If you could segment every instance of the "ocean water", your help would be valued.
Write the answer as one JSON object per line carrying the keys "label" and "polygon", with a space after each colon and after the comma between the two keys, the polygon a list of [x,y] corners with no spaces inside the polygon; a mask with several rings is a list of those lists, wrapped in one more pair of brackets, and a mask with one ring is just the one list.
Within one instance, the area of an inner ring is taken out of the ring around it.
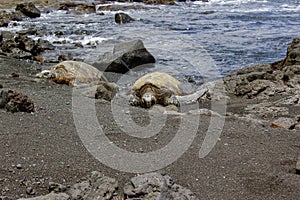
{"label": "ocean water", "polygon": [[[51,41],[57,48],[54,53],[69,54],[82,59],[88,63],[94,63],[104,52],[111,52],[115,44],[136,39],[141,39],[149,51],[154,55],[157,60],[155,67],[141,72],[132,72],[138,74],[150,71],[164,71],[182,79],[189,77],[200,82],[224,76],[233,70],[239,69],[253,64],[273,62],[284,58],[287,46],[294,38],[300,36],[300,0],[211,0],[207,3],[201,2],[192,2],[178,3],[178,6],[171,6],[159,5],[160,9],[144,10],[132,10],[124,11],[136,20],[132,23],[119,25],[114,22],[114,12],[104,12],[105,15],[88,14],[82,15],[68,14],[64,11],[54,11],[47,14],[42,14],[41,18],[18,22],[0,30],[7,30],[15,31],[33,29],[38,30],[40,34],[30,36],[36,39],[41,38]],[[75,43],[80,43],[84,47],[77,47]],[[44,56],[52,56],[50,53]]]}

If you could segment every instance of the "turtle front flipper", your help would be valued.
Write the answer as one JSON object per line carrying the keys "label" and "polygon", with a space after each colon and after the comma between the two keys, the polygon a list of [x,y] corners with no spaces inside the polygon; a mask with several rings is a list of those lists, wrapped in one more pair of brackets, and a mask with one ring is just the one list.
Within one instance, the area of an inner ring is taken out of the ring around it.
{"label": "turtle front flipper", "polygon": [[140,98],[134,95],[130,95],[129,104],[132,106],[140,106],[141,100]]}

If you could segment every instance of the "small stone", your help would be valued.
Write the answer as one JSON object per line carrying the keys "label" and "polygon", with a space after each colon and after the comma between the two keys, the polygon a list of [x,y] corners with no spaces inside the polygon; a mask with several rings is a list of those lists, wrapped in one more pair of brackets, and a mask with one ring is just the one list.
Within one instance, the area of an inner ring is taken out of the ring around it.
{"label": "small stone", "polygon": [[51,191],[58,192],[65,192],[67,188],[66,186],[58,183],[53,182],[49,182],[49,192],[53,192]]}
{"label": "small stone", "polygon": [[295,125],[294,129],[296,130],[300,130],[300,124],[299,123]]}
{"label": "small stone", "polygon": [[14,72],[10,75],[13,77],[19,77],[20,75],[16,72]]}
{"label": "small stone", "polygon": [[16,167],[18,169],[22,169],[22,165],[21,164],[17,164]]}
{"label": "small stone", "polygon": [[45,62],[45,59],[40,55],[38,55],[34,57],[36,61],[43,62]]}
{"label": "small stone", "polygon": [[296,174],[299,174],[300,176],[300,158],[299,156],[296,164]]}
{"label": "small stone", "polygon": [[35,195],[36,193],[36,191],[31,187],[27,187],[26,190],[26,194],[31,195]]}
{"label": "small stone", "polygon": [[291,129],[295,127],[296,121],[293,119],[291,118],[281,117],[275,120],[271,123],[270,127],[275,128],[280,128]]}

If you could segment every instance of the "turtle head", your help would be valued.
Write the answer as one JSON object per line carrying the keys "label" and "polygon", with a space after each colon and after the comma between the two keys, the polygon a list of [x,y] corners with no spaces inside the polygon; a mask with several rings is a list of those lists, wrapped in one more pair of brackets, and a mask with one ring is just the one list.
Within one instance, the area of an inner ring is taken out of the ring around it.
{"label": "turtle head", "polygon": [[152,93],[148,92],[146,93],[142,96],[141,103],[142,107],[149,108],[155,104],[156,104],[156,98]]}
{"label": "turtle head", "polygon": [[49,70],[43,70],[43,71],[37,74],[36,75],[37,78],[40,78],[53,79],[55,76],[56,75]]}

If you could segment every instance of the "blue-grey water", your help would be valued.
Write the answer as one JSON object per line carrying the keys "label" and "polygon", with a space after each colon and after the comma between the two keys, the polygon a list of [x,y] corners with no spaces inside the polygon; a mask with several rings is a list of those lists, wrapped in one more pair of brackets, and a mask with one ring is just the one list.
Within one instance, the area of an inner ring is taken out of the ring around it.
{"label": "blue-grey water", "polygon": [[[12,25],[7,29],[17,31],[24,29],[40,29],[40,35],[34,35],[33,38],[37,39],[41,37],[54,43],[57,47],[56,52],[63,53],[70,53],[81,58],[86,62],[91,63],[95,61],[105,52],[112,51],[114,44],[135,39],[141,39],[147,48],[157,59],[156,67],[152,70],[167,71],[176,76],[184,75],[191,76],[202,76],[209,79],[223,76],[234,70],[254,64],[273,62],[284,58],[287,46],[294,38],[300,36],[300,0],[210,0],[210,3],[198,2],[179,3],[179,6],[159,6],[160,9],[144,10],[130,10],[124,11],[137,21],[127,24],[119,25],[114,22],[114,12],[105,12],[105,15],[88,14],[84,15],[68,14],[64,11],[55,11],[47,14],[43,14],[41,18],[18,22],[16,27]],[[83,48],[73,45],[78,42],[82,44]]]}

